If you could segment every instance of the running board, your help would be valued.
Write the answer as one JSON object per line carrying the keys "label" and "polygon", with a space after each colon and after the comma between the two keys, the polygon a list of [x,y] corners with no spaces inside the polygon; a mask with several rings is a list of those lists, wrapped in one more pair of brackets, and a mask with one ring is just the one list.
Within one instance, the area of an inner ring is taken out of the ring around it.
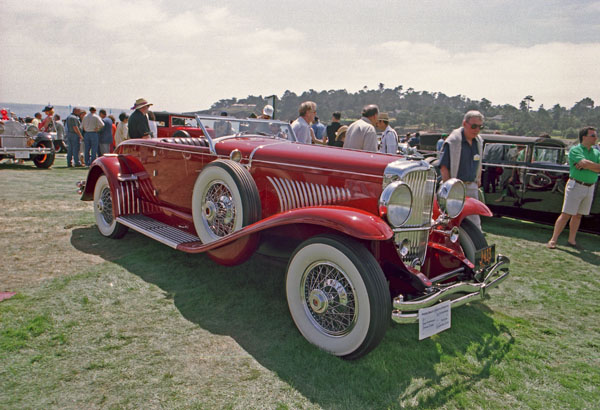
{"label": "running board", "polygon": [[200,242],[200,238],[182,230],[173,227],[141,214],[131,214],[123,216],[117,217],[116,221],[136,231],[175,249],[182,244],[192,242]]}

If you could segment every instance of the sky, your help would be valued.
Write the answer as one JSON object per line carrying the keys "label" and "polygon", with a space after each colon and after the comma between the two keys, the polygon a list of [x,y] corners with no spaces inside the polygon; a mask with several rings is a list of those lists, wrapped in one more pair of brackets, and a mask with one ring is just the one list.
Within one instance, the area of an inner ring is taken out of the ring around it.
{"label": "sky", "polygon": [[358,91],[365,86],[373,90],[380,82],[390,89],[399,86],[454,96],[460,94],[474,100],[486,98],[494,104],[518,104],[527,94],[534,97],[532,108],[560,104],[568,108],[587,96],[600,105],[600,1],[566,0],[488,0],[484,1],[430,0],[365,1],[351,0],[290,1],[238,0],[112,0],[82,1],[3,0],[0,15],[0,101],[6,102],[113,107],[129,107],[140,96],[154,103],[155,110],[188,111],[207,109],[217,100],[252,95],[282,95],[287,89],[299,94],[309,89]]}

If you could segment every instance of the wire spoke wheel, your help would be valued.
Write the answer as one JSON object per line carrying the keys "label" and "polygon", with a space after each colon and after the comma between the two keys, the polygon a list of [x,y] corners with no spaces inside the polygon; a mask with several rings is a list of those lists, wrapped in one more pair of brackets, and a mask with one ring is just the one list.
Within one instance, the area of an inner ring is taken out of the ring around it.
{"label": "wire spoke wheel", "polygon": [[347,334],[355,324],[357,312],[355,293],[350,281],[340,267],[328,262],[318,262],[308,267],[302,281],[302,289],[304,293],[305,310],[310,316],[316,326],[321,328],[324,333],[335,336]]}
{"label": "wire spoke wheel", "polygon": [[208,229],[217,236],[222,237],[233,233],[235,228],[236,209],[233,196],[231,192],[223,181],[215,181],[208,186],[204,197],[202,206],[203,212],[203,219]]}
{"label": "wire spoke wheel", "polygon": [[115,239],[123,237],[128,230],[128,228],[115,220],[113,207],[113,203],[111,189],[107,178],[105,175],[101,175],[96,182],[94,190],[94,213],[98,230],[104,236]]}
{"label": "wire spoke wheel", "polygon": [[379,344],[385,334],[391,318],[391,299],[385,276],[374,256],[361,244],[351,238],[335,235],[319,235],[305,241],[296,248],[288,264],[286,276],[286,293],[289,309],[293,320],[301,334],[312,344],[323,350],[346,359],[356,359],[365,355]]}

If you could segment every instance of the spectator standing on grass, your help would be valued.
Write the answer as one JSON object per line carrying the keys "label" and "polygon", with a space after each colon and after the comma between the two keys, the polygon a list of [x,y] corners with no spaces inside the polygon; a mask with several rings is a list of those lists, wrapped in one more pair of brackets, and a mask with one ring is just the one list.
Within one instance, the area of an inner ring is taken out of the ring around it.
{"label": "spectator standing on grass", "polygon": [[40,112],[36,112],[32,121],[32,124],[39,128],[42,121],[42,115]]}
{"label": "spectator standing on grass", "polygon": [[56,131],[53,117],[54,115],[54,107],[50,105],[44,108],[43,111],[46,115],[46,117],[39,125],[39,129],[43,132],[48,132],[48,133]]}
{"label": "spectator standing on grass", "polygon": [[378,125],[378,129],[383,132],[381,140],[380,153],[397,154],[398,148],[398,136],[396,132],[389,124],[389,117],[387,113],[380,113],[377,123]]}
{"label": "spectator standing on grass", "polygon": [[341,112],[334,112],[332,115],[331,124],[326,127],[327,143],[331,146],[337,146],[336,141],[336,134],[339,128],[342,126],[340,122],[341,116]]}
{"label": "spectator standing on grass", "polygon": [[317,105],[311,101],[305,101],[299,105],[299,116],[296,120],[292,122],[291,127],[293,129],[297,142],[304,144],[311,144],[314,138],[314,134],[310,126],[316,115]]}
{"label": "spectator standing on grass", "polygon": [[115,145],[117,146],[124,141],[128,139],[128,123],[129,117],[126,113],[122,112],[119,116],[120,121],[117,126],[115,137]]}
{"label": "spectator standing on grass", "polygon": [[[442,148],[442,154],[440,160],[440,170],[443,182],[451,178],[458,178],[465,184],[466,192],[466,196],[478,199],[479,187],[481,183],[482,162],[481,157],[483,143],[479,133],[483,126],[484,116],[478,111],[473,110],[465,113],[461,127],[452,131],[445,141]],[[471,215],[466,217],[472,222],[481,230],[481,221],[479,215]]]}
{"label": "spectator standing on grass", "polygon": [[319,119],[316,115],[313,122],[311,126],[312,129],[316,139],[320,141],[323,145],[327,143],[326,134],[326,129],[325,125],[320,122],[319,123]]}
{"label": "spectator standing on grass", "polygon": [[56,139],[61,141],[65,139],[65,128],[63,123],[59,114],[55,114],[53,118],[54,122],[54,124],[56,131],[57,135]]}
{"label": "spectator standing on grass", "polygon": [[158,125],[154,114],[153,111],[148,111],[148,120],[149,126],[151,133],[151,138],[158,138]]}
{"label": "spectator standing on grass", "polygon": [[262,119],[270,119],[272,118],[274,113],[274,109],[273,106],[269,105],[265,105],[265,106],[263,109],[262,114],[257,118]]}
{"label": "spectator standing on grass", "polygon": [[408,140],[408,145],[411,147],[418,147],[420,143],[420,134],[421,133],[417,132]]}
{"label": "spectator standing on grass", "polygon": [[377,152],[377,138],[376,131],[374,126],[377,122],[379,114],[379,110],[377,105],[372,104],[363,107],[361,118],[350,125],[346,133],[345,141],[343,146],[344,148],[361,150],[373,152]]}
{"label": "spectator standing on grass", "polygon": [[151,138],[151,133],[147,114],[149,110],[149,108],[152,104],[148,102],[143,98],[138,98],[131,109],[134,111],[129,118],[128,131],[128,135],[130,139],[139,139],[141,138],[146,139]]}
{"label": "spectator standing on grass", "polygon": [[334,138],[335,142],[334,146],[342,148],[344,143],[348,126],[344,125],[340,127],[336,133]]}
{"label": "spectator standing on grass", "polygon": [[579,131],[579,144],[569,150],[570,177],[565,187],[564,199],[561,213],[555,223],[552,237],[546,245],[549,249],[555,249],[559,237],[569,221],[569,228],[568,245],[575,248],[580,249],[576,241],[576,236],[583,215],[589,215],[594,195],[594,190],[600,171],[600,152],[592,147],[597,141],[597,130],[592,127],[585,127]]}
{"label": "spectator standing on grass", "polygon": [[115,117],[111,114],[107,116],[109,117],[112,122],[112,140],[110,146],[110,152],[113,153],[116,146],[115,141],[116,130],[117,126],[116,127],[117,122]]}
{"label": "spectator standing on grass", "polygon": [[436,143],[436,148],[437,156],[439,157],[441,154],[442,149],[445,139],[447,135],[446,134],[442,134]]}
{"label": "spectator standing on grass", "polygon": [[99,156],[102,156],[106,154],[110,153],[110,146],[113,140],[112,128],[113,124],[112,120],[108,117],[106,111],[102,108],[99,113],[104,125],[100,132],[99,137]]}
{"label": "spectator standing on grass", "polygon": [[80,151],[80,144],[83,139],[83,135],[81,129],[81,124],[79,114],[81,110],[77,107],[74,107],[71,114],[67,117],[66,122],[67,152],[67,167],[73,166],[78,167],[82,166],[79,155]]}
{"label": "spectator standing on grass", "polygon": [[99,147],[99,133],[105,125],[101,117],[96,114],[96,108],[92,105],[89,109],[89,113],[83,117],[82,124],[84,132],[84,155],[85,165],[89,167],[98,155]]}

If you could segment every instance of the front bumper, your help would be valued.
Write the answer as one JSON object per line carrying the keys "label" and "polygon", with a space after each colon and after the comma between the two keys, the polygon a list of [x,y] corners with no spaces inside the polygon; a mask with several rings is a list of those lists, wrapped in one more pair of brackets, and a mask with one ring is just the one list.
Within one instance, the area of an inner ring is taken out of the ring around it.
{"label": "front bumper", "polygon": [[54,148],[49,148],[43,147],[25,147],[21,148],[11,147],[0,147],[0,155],[12,156],[25,155],[25,154],[31,156],[51,154],[54,153]]}
{"label": "front bumper", "polygon": [[404,301],[402,294],[393,299],[393,305],[392,320],[397,323],[406,324],[419,322],[419,309],[430,307],[439,302],[451,300],[451,307],[454,308],[470,302],[483,299],[485,297],[488,290],[498,285],[508,277],[509,273],[508,268],[510,261],[508,257],[502,255],[498,255],[496,262],[492,265],[483,270],[480,276],[484,279],[480,282],[460,282],[447,285],[438,285],[433,288],[432,292],[424,296],[408,301]]}

